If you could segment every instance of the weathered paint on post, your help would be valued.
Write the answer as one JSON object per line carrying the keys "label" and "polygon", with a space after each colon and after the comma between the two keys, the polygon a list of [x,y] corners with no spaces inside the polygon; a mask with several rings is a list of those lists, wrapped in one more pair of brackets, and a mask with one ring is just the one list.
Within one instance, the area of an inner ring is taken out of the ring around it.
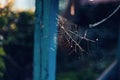
{"label": "weathered paint on post", "polygon": [[34,46],[34,64],[33,79],[36,80],[55,80],[55,70],[56,68],[55,69],[56,63],[56,43],[57,33],[57,29],[56,22],[57,24],[56,17],[58,9],[58,0],[36,0],[36,4],[35,21],[35,29]]}
{"label": "weathered paint on post", "polygon": [[41,66],[40,62],[41,64],[41,52],[42,54],[41,44],[43,32],[42,27],[41,29],[42,23],[42,12],[43,14],[42,10],[43,12],[42,7],[42,0],[36,0],[36,4],[34,5],[36,5],[35,18],[35,28],[34,32],[35,30],[34,39],[34,63],[33,68],[34,66],[33,75],[33,80],[40,80],[41,69],[40,65]]}
{"label": "weathered paint on post", "polygon": [[60,0],[51,0],[51,4],[50,7],[51,5],[50,12],[50,44],[51,42],[49,49],[50,47],[49,58],[49,70],[48,68],[49,72],[48,80],[55,80],[55,76],[54,78],[56,71],[55,72],[56,68],[56,49],[57,39],[56,41],[57,37],[57,25],[56,27],[57,23],[56,18],[57,18],[58,6],[58,1]]}

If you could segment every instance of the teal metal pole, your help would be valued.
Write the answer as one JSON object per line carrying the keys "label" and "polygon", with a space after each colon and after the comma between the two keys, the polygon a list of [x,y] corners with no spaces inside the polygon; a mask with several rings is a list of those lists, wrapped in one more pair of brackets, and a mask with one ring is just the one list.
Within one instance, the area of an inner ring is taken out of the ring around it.
{"label": "teal metal pole", "polygon": [[41,63],[40,65],[41,61],[41,55],[42,51],[41,46],[43,36],[41,35],[43,35],[42,22],[42,17],[43,13],[42,4],[43,3],[42,0],[36,0],[36,4],[34,5],[36,5],[35,18],[35,27],[34,34],[35,32],[34,37],[34,55],[33,59],[34,57],[33,66],[33,80],[40,80],[41,78],[41,74],[40,76],[41,72]]}
{"label": "teal metal pole", "polygon": [[34,46],[34,63],[33,80],[55,80],[56,58],[56,45],[57,41],[56,43],[57,35],[57,28],[56,23],[57,25],[56,17],[58,9],[58,0],[36,0],[36,4],[35,21],[35,29]]}
{"label": "teal metal pole", "polygon": [[48,80],[56,80],[55,77],[55,76],[56,70],[55,72],[56,68],[56,51],[57,39],[56,41],[57,37],[57,29],[58,31],[56,24],[57,26],[57,21],[56,21],[58,9],[58,1],[60,0],[51,0],[51,4],[50,7],[51,5],[50,12],[50,41],[51,39],[50,43],[50,47],[49,60],[49,75]]}

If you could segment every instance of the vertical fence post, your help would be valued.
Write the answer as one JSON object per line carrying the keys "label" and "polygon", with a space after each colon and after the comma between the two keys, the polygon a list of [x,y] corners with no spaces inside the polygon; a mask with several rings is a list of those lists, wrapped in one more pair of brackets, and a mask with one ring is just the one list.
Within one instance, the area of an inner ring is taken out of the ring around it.
{"label": "vertical fence post", "polygon": [[56,47],[57,41],[56,43],[57,39],[56,41],[57,37],[57,25],[56,27],[57,23],[56,18],[57,18],[58,6],[58,1],[60,0],[51,0],[51,1],[50,5],[51,3],[50,7],[51,5],[50,12],[50,47],[49,60],[49,79],[47,80],[55,80],[55,76],[54,78],[56,71],[55,72],[56,69]]}
{"label": "vertical fence post", "polygon": [[57,32],[57,28],[56,23],[57,25],[56,17],[58,9],[58,0],[36,0],[36,4],[35,21],[35,27],[34,48],[34,63],[33,80],[55,80],[55,70],[56,68],[55,69],[56,63],[56,44]]}

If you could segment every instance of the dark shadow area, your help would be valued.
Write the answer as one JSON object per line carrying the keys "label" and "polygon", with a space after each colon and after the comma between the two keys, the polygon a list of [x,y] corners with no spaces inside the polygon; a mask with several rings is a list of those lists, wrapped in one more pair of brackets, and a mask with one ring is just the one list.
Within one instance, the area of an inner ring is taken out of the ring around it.
{"label": "dark shadow area", "polygon": [[[118,7],[120,3],[119,1],[113,2],[109,2],[99,3],[95,4],[87,3],[83,5],[83,4],[80,2],[84,0],[71,0],[67,2],[69,3],[68,4],[65,9],[60,11],[60,15],[62,16],[61,23],[58,24],[60,24],[58,30],[60,30],[58,37],[57,64],[57,80],[96,80],[109,66],[116,58],[118,43],[118,34],[120,25],[119,20],[120,22],[120,17],[119,12],[120,14],[120,9],[113,15],[100,24],[94,27],[90,28],[90,26],[88,25],[96,23],[106,18]],[[74,48],[76,47],[76,43],[72,40],[73,38],[85,51],[79,50],[79,48]],[[78,36],[84,37],[85,32],[87,29],[87,33],[86,37],[87,39],[81,39]],[[115,78],[115,74],[114,74],[110,77],[113,77],[106,80],[116,80]],[[75,6],[74,7],[72,10],[74,10],[74,15],[72,14],[71,13],[71,6]],[[93,40],[99,40],[95,42],[89,41],[86,40],[88,39]],[[68,33],[70,34],[72,38],[69,37]],[[62,23],[62,19],[63,21],[65,23]],[[76,26],[77,26],[77,28],[73,28]],[[65,31],[65,30],[68,32],[67,34]],[[63,0],[63,4],[64,2],[64,0]],[[62,25],[63,27],[60,26]],[[75,31],[76,29],[76,33]],[[72,44],[72,48],[71,46]]]}
{"label": "dark shadow area", "polygon": [[[34,29],[34,12],[32,11],[13,11],[12,8],[12,3],[8,3],[5,7],[1,7],[0,10],[0,36],[2,37],[0,43],[1,41],[0,50],[0,63],[4,63],[2,64],[0,64],[0,80],[32,80],[33,66],[33,51]],[[4,55],[2,55],[3,53],[4,51]]]}

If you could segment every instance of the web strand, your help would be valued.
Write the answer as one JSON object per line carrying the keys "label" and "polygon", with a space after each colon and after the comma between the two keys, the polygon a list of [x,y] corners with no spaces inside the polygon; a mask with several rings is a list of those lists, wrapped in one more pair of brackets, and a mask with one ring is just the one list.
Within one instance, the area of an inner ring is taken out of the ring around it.
{"label": "web strand", "polygon": [[[82,45],[80,45],[82,40],[88,41],[87,42],[88,45],[88,42],[96,42],[97,40],[96,38],[96,41],[92,40],[88,38],[87,39],[87,35],[88,31],[86,29],[83,36],[80,35],[78,30],[78,26],[80,29],[80,27],[73,23],[69,21],[65,18],[59,15],[58,14],[58,19],[57,17],[58,22],[58,26],[61,34],[60,35],[64,36],[64,37],[68,43],[69,44],[65,44],[68,46],[69,45],[71,46],[68,48],[73,48],[74,47],[74,52],[77,52],[78,48],[79,50],[79,51],[88,53],[84,50],[86,49],[82,49],[84,48],[80,46]],[[70,53],[73,52],[73,51],[72,49]]]}
{"label": "web strand", "polygon": [[100,21],[93,24],[89,24],[89,28],[95,27],[103,23],[110,18],[120,9],[120,4],[109,16],[105,18]]}
{"label": "web strand", "polygon": [[[69,21],[65,18],[59,15],[58,14],[57,22],[58,20],[58,24],[57,24],[59,28],[59,35],[63,36],[63,38],[67,41],[63,44],[66,45],[69,49],[70,50],[71,50],[70,54],[74,52],[77,52],[77,49],[79,49],[79,51],[84,52],[86,52],[85,49],[83,49],[82,45],[81,47],[82,40],[85,40],[87,42],[87,46],[86,46],[88,49],[89,52],[89,44],[88,46],[89,42],[97,42],[98,40],[98,38],[95,39],[97,40],[94,40],[87,38],[88,32],[88,30],[86,29],[83,36],[81,34],[80,36],[80,31],[79,30],[80,26],[78,26],[75,24]],[[88,29],[96,27],[101,24],[103,23],[110,18],[120,9],[120,4],[109,16],[105,18],[100,21],[93,24],[89,24],[89,28]]]}

